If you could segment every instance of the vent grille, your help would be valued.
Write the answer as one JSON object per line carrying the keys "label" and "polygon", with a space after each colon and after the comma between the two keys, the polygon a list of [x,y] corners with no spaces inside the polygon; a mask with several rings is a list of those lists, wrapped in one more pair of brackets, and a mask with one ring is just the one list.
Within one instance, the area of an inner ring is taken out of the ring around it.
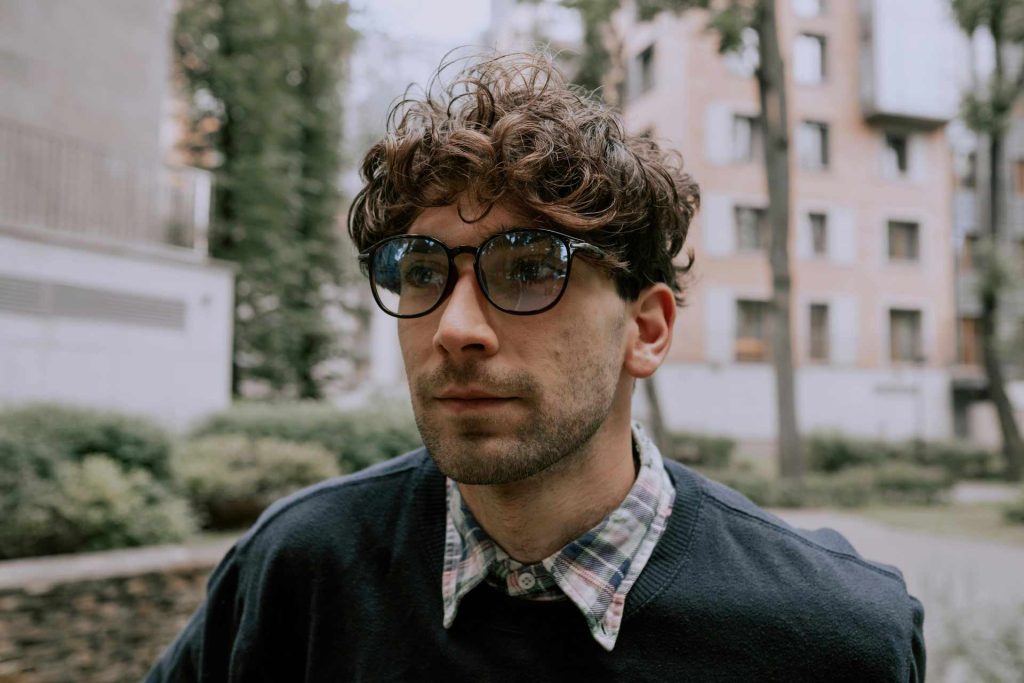
{"label": "vent grille", "polygon": [[184,301],[173,299],[126,294],[118,292],[39,281],[0,277],[0,311],[39,316],[73,318],[147,327],[154,327],[175,330],[184,330],[186,307]]}

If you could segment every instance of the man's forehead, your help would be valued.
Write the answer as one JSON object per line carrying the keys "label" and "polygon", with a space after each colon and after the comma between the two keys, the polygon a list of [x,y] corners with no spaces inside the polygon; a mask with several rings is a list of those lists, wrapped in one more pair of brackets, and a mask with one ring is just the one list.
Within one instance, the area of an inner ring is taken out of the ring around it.
{"label": "man's forehead", "polygon": [[485,210],[477,207],[464,205],[460,206],[452,205],[441,207],[434,207],[423,210],[411,224],[407,232],[434,237],[452,246],[456,243],[474,245],[493,235],[516,228],[529,227],[539,227],[535,221],[516,211],[502,205],[495,205],[481,217]]}

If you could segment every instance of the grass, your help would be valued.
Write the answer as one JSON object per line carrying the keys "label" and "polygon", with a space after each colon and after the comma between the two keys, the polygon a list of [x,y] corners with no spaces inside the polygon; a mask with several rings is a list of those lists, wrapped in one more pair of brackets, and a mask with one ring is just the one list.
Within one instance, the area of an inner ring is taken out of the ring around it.
{"label": "grass", "polygon": [[986,503],[982,504],[959,504],[928,506],[900,506],[874,505],[861,509],[844,511],[893,526],[927,533],[993,541],[1024,547],[1024,525],[1007,523],[1003,517],[1003,505]]}

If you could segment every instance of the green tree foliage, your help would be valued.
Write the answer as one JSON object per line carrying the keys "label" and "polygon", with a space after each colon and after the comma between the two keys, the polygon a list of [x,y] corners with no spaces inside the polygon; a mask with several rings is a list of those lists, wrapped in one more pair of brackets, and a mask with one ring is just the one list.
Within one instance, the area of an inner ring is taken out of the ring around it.
{"label": "green tree foliage", "polygon": [[334,0],[181,0],[175,28],[175,57],[189,97],[189,143],[196,161],[216,172],[216,189],[210,243],[212,256],[238,263],[233,387],[237,395],[244,383],[256,382],[276,394],[318,398],[324,381],[317,368],[335,351],[335,338],[324,311],[344,277],[336,222],[340,204],[338,184],[341,150],[342,101],[339,90],[355,35],[347,24],[348,4]]}

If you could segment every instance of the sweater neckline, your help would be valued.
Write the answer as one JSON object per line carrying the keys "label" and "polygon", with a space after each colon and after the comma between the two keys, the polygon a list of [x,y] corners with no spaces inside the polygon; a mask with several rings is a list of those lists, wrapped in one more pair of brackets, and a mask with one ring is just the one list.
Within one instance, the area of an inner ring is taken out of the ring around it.
{"label": "sweater neckline", "polygon": [[[649,602],[678,574],[688,557],[704,494],[697,475],[690,468],[666,459],[664,463],[676,490],[674,505],[666,527],[646,566],[627,596],[623,619],[627,619]],[[420,461],[413,490],[413,508],[416,512],[421,549],[425,552],[429,574],[436,577],[436,600],[440,605],[446,507],[445,477],[436,467],[425,447],[419,453]]]}

